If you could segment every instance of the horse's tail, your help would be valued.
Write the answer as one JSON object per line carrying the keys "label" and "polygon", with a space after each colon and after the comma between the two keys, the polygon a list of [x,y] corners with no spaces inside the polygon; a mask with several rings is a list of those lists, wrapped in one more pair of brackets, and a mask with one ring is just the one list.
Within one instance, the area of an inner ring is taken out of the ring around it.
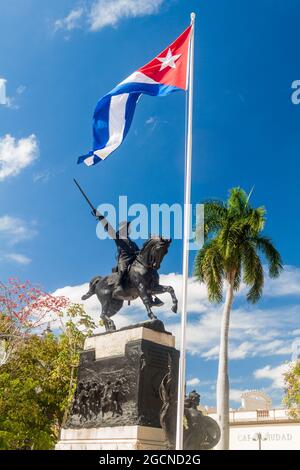
{"label": "horse's tail", "polygon": [[86,294],[81,297],[82,300],[86,300],[91,297],[91,296],[95,294],[96,284],[97,286],[98,282],[103,278],[100,276],[95,276],[90,282],[89,286],[89,290]]}

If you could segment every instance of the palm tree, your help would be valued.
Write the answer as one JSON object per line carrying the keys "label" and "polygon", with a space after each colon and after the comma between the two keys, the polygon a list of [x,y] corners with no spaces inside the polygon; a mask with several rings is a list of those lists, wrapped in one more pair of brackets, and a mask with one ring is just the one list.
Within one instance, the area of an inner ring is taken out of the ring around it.
{"label": "palm tree", "polygon": [[204,245],[197,255],[195,261],[194,272],[197,279],[207,285],[208,299],[213,302],[221,302],[223,297],[223,290],[225,286],[226,293],[221,324],[219,358],[217,385],[217,412],[218,420],[221,430],[221,438],[217,449],[229,449],[229,389],[228,366],[228,342],[230,314],[235,292],[239,290],[242,280],[249,289],[247,293],[247,300],[252,303],[258,302],[262,294],[264,282],[264,272],[260,254],[264,255],[271,279],[278,277],[282,269],[281,257],[269,238],[262,234],[265,222],[265,207],[252,208],[249,203],[249,197],[240,187],[230,189],[229,197],[226,203],[215,201],[207,201],[204,206],[204,227],[197,227],[204,229],[205,241]]}

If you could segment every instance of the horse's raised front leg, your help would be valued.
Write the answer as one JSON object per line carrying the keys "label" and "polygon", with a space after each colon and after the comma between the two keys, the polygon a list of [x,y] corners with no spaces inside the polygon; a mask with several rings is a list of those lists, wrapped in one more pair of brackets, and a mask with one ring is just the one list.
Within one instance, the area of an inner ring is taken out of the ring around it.
{"label": "horse's raised front leg", "polygon": [[143,303],[146,308],[148,315],[148,317],[152,320],[157,319],[157,318],[154,314],[151,309],[151,303],[152,299],[151,298],[147,292],[147,290],[143,284],[141,283],[140,283],[137,288],[139,295]]}
{"label": "horse's raised front leg", "polygon": [[178,305],[178,300],[177,298],[174,290],[173,287],[170,286],[156,285],[151,293],[156,294],[169,293],[172,299],[172,306],[171,310],[175,313],[177,313]]}

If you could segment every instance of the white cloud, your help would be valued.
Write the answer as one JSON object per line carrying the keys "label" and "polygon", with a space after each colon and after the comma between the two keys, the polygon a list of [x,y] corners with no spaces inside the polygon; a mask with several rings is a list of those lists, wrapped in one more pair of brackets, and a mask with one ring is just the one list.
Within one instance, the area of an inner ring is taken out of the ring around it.
{"label": "white cloud", "polygon": [[[268,271],[266,265],[264,267],[265,282],[263,292],[263,297],[272,297],[295,296],[300,295],[300,268],[295,266],[285,265],[284,269],[280,275],[277,279],[270,279],[268,275]],[[248,290],[247,286],[242,282],[240,290],[239,295],[245,295]]]}
{"label": "white cloud", "polygon": [[164,0],[96,0],[92,6],[89,17],[90,24],[90,28],[93,32],[99,30],[106,26],[114,26],[121,20],[125,18],[144,16],[154,14],[158,12]]}
{"label": "white cloud", "polygon": [[19,85],[16,91],[18,95],[19,95],[23,94],[26,90],[26,86],[24,85]]}
{"label": "white cloud", "polygon": [[145,124],[150,130],[152,132],[154,131],[159,121],[158,120],[156,117],[152,116],[153,117],[149,117],[145,122]]}
{"label": "white cloud", "polygon": [[164,124],[168,124],[168,121],[164,120],[160,120],[158,117],[154,116],[150,116],[147,120],[146,118],[145,125],[151,131],[149,132],[153,132],[157,126],[158,125]]}
{"label": "white cloud", "polygon": [[[15,97],[9,96],[6,93],[6,86],[7,80],[3,78],[0,78],[0,105],[4,105],[6,107],[14,110],[19,109],[19,105],[15,102],[17,101]],[[27,88],[23,85],[19,85],[16,91],[17,95],[21,95],[25,90]]]}
{"label": "white cloud", "polygon": [[13,245],[19,242],[24,240],[33,238],[37,234],[37,230],[30,225],[26,222],[19,218],[13,217],[6,215],[0,217],[0,237],[5,239],[9,243],[7,244]]}
{"label": "white cloud", "polygon": [[233,348],[231,348],[230,353],[230,359],[244,359],[249,353],[249,351],[251,351],[253,345],[252,344],[250,341],[246,341],[239,344],[239,345]]}
{"label": "white cloud", "polygon": [[[260,309],[254,306],[249,311],[241,308],[237,309],[233,309],[231,317],[229,353],[229,358],[237,360],[249,357],[280,355],[284,355],[291,354],[294,337],[288,333],[292,325],[297,325],[298,312],[300,307],[288,306],[284,308],[285,312],[284,319],[282,315],[282,308]],[[215,306],[207,305],[206,312],[202,314],[198,317],[190,318],[187,327],[187,348],[189,353],[193,355],[199,355],[207,359],[217,359],[219,350],[219,336],[221,317],[221,306]],[[169,328],[179,339],[180,327],[178,323],[172,323]]]}
{"label": "white cloud", "polygon": [[153,117],[155,116],[150,116],[145,122],[146,125],[150,125],[155,123],[157,122],[157,118]]}
{"label": "white cloud", "polygon": [[132,18],[150,15],[158,13],[158,12],[164,1],[165,0],[96,0],[91,3],[87,1],[84,7],[79,7],[72,10],[65,18],[57,20],[54,25],[55,31],[62,29],[69,31],[73,29],[82,27],[86,25],[90,31],[98,31],[107,26],[115,26],[122,20],[126,18]]}
{"label": "white cloud", "polygon": [[283,389],[284,387],[284,375],[288,370],[290,366],[290,364],[286,363],[272,368],[270,365],[266,365],[266,366],[260,369],[255,370],[253,374],[256,380],[257,379],[267,379],[271,381],[271,383],[270,388],[275,389]]}
{"label": "white cloud", "polygon": [[28,257],[22,254],[16,253],[8,253],[10,254],[6,254],[5,257],[6,259],[14,262],[21,265],[26,265],[30,264],[32,260]]}
{"label": "white cloud", "polygon": [[0,105],[2,105],[8,108],[13,109],[18,109],[18,107],[15,103],[15,99],[13,97],[9,97],[6,92],[6,86],[7,80],[3,78],[0,78]]}
{"label": "white cloud", "polygon": [[[294,332],[298,327],[300,304],[293,305],[289,304],[279,307],[265,308],[247,305],[245,301],[242,306],[234,307],[231,315],[229,356],[233,361],[251,357],[284,356],[292,353],[292,349],[295,338]],[[218,359],[219,343],[219,334],[222,311],[222,305],[210,304],[207,299],[206,287],[198,283],[194,278],[190,278],[188,285],[188,310],[189,314],[187,328],[187,350],[189,354],[198,355],[208,360],[214,360]],[[158,296],[166,303],[162,308],[155,309],[155,313],[166,323],[166,329],[175,334],[177,347],[179,346],[180,328],[180,314],[174,314],[171,310],[172,303],[168,293]],[[140,300],[135,300],[128,309],[127,305],[115,318],[117,327],[147,319],[146,311]],[[179,313],[181,309],[181,303],[182,275],[172,273],[160,275],[160,283],[164,285],[170,285],[175,289],[179,302]],[[76,297],[78,302],[81,296],[89,287],[86,285],[65,288],[61,291]],[[93,313],[94,317],[99,320],[100,312],[100,306],[95,296],[85,303],[86,307]],[[277,298],[277,291],[282,289],[276,280],[276,289],[273,289],[273,296]],[[243,291],[236,297],[239,305],[244,296]],[[290,268],[290,276],[299,268]],[[266,286],[273,281],[266,279]],[[287,286],[284,291],[288,296]]]}
{"label": "white cloud", "polygon": [[36,183],[38,182],[47,183],[51,177],[51,173],[47,170],[33,174],[33,182]]}
{"label": "white cloud", "polygon": [[9,134],[8,134],[1,138],[0,139],[0,182],[7,178],[18,175],[19,173],[37,159],[39,151],[37,139],[34,133],[26,138],[22,138],[18,140]]}
{"label": "white cloud", "polygon": [[17,102],[16,101],[14,97],[12,97],[6,96],[6,101],[5,105],[7,108],[15,110],[19,109],[19,105],[15,103]]}
{"label": "white cloud", "polygon": [[242,404],[241,403],[241,396],[245,391],[246,390],[237,389],[231,388],[229,394],[230,401],[231,401]]}
{"label": "white cloud", "polygon": [[200,384],[200,382],[199,378],[192,378],[188,380],[187,379],[186,385],[189,387],[196,386]]}
{"label": "white cloud", "polygon": [[84,9],[82,8],[76,8],[78,9],[73,9],[65,18],[57,20],[54,25],[55,32],[56,31],[60,29],[64,29],[68,31],[80,27],[81,21],[82,18],[84,13]]}
{"label": "white cloud", "polygon": [[[202,357],[206,358],[207,359],[216,359],[218,357],[219,351],[219,346],[218,344],[213,347],[202,353]],[[193,352],[196,353],[196,352],[197,351]]]}
{"label": "white cloud", "polygon": [[264,290],[264,294],[270,296],[279,296],[296,295],[300,295],[300,269],[296,267],[292,266],[286,265],[280,277],[271,281],[269,279],[266,283]]}
{"label": "white cloud", "polygon": [[32,260],[27,256],[23,254],[15,252],[10,251],[11,247],[25,240],[28,240],[36,236],[38,232],[35,228],[35,223],[29,223],[18,218],[5,215],[0,217],[0,236],[1,244],[5,246],[6,244],[6,252],[2,249],[0,252],[0,262],[12,262],[21,265],[25,266],[30,264]]}
{"label": "white cloud", "polygon": [[4,78],[0,78],[0,105],[6,105],[6,80]]}

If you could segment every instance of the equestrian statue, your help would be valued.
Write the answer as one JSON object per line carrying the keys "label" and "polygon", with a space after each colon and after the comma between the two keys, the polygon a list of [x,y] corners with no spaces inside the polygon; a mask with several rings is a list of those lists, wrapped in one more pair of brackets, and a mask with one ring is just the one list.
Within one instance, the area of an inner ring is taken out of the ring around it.
{"label": "equestrian statue", "polygon": [[172,312],[177,313],[178,301],[173,288],[169,286],[160,285],[158,271],[171,243],[172,239],[166,239],[160,236],[151,236],[144,244],[140,250],[138,246],[130,237],[130,222],[122,222],[117,232],[104,216],[95,209],[75,179],[74,181],[92,209],[92,213],[95,218],[100,221],[106,231],[115,242],[117,248],[118,260],[117,267],[113,268],[112,273],[106,277],[96,276],[90,281],[89,290],[81,299],[86,300],[96,294],[102,307],[101,318],[105,327],[106,331],[115,331],[116,327],[111,317],[120,311],[125,300],[129,302],[140,297],[147,311],[148,317],[152,320],[157,319],[152,310],[153,307],[159,307],[164,304],[156,295],[168,292],[172,299]]}

